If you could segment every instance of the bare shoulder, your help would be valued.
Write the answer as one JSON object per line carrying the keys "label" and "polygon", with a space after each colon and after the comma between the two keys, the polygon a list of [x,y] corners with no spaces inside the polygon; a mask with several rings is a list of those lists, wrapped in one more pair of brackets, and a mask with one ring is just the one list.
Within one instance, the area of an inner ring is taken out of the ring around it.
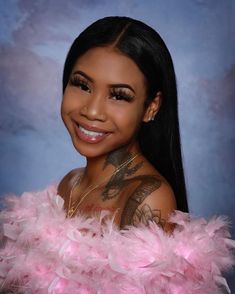
{"label": "bare shoulder", "polygon": [[147,226],[149,221],[154,221],[166,230],[170,229],[168,222],[169,217],[172,212],[177,208],[175,196],[173,191],[170,185],[166,182],[162,182],[159,188],[155,190],[145,198],[143,202],[137,208],[133,217],[133,222],[138,223],[143,223]]}
{"label": "bare shoulder", "polygon": [[170,185],[161,175],[156,173],[152,174],[142,175],[138,177],[141,180],[139,184],[130,196],[126,204],[126,206],[123,212],[122,219],[121,227],[128,225],[137,225],[141,223],[147,225],[149,224],[149,221],[153,221],[167,231],[171,230],[171,226],[168,222],[169,215],[176,209],[176,201],[174,193]]}
{"label": "bare shoulder", "polygon": [[166,181],[161,181],[161,183],[158,189],[156,189],[150,194],[144,200],[141,205],[147,204],[148,205],[151,207],[157,207],[161,208],[165,215],[166,214],[169,212],[172,212],[172,210],[176,209],[176,201],[175,196],[173,190],[169,184],[170,183],[164,182]]}
{"label": "bare shoulder", "polygon": [[69,190],[70,191],[73,184],[73,182],[77,176],[83,172],[83,168],[76,168],[67,173],[61,180],[58,186],[57,191],[58,189],[58,194],[64,198],[67,194]]}

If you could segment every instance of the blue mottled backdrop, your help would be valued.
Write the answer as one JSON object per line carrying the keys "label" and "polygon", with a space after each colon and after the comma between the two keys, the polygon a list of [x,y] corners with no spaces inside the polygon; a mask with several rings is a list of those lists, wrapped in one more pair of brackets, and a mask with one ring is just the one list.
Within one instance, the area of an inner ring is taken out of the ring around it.
{"label": "blue mottled backdrop", "polygon": [[[235,165],[235,13],[235,1],[231,0],[153,0],[145,1],[137,0],[121,1],[95,0],[39,0],[35,1],[25,0],[0,0],[0,139],[0,194],[11,192],[19,193],[23,191],[42,188],[52,181],[58,180],[70,169],[84,164],[84,160],[75,152],[60,118],[61,81],[64,59],[72,41],[87,25],[99,18],[110,15],[127,15],[144,21],[160,32],[171,51],[175,64],[179,93],[179,109],[183,155],[190,208],[195,215],[210,216],[214,214],[224,214],[229,216],[232,221],[232,230],[234,238],[235,210],[234,187]],[[230,274],[230,287],[235,288]]]}

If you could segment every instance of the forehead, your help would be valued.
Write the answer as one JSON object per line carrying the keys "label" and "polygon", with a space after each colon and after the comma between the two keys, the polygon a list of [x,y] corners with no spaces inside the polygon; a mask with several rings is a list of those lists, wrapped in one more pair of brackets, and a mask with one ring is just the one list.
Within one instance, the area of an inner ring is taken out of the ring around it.
{"label": "forehead", "polygon": [[129,83],[138,88],[139,86],[142,87],[145,85],[145,78],[143,74],[133,60],[127,56],[123,54],[118,50],[112,47],[97,47],[89,50],[78,59],[75,64],[73,71],[79,70],[83,71],[97,82],[100,81],[106,82],[110,84],[119,83]]}

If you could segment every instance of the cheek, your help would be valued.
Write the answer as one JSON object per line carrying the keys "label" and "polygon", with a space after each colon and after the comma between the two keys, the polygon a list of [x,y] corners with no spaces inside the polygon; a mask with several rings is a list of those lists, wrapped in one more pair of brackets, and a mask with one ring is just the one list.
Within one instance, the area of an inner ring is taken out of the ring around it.
{"label": "cheek", "polygon": [[62,121],[63,119],[64,124],[66,124],[66,122],[68,115],[67,115],[69,111],[67,108],[66,101],[65,103],[64,97],[61,104],[61,112],[60,110]]}
{"label": "cheek", "polygon": [[122,110],[113,112],[113,114],[114,120],[117,125],[119,129],[127,133],[131,133],[136,131],[138,129],[142,122],[142,113],[140,110],[140,108],[133,108],[129,107],[131,108],[126,108],[125,110],[121,111]]}
{"label": "cheek", "polygon": [[66,106],[65,99],[63,96],[61,104],[61,114],[65,112]]}
{"label": "cheek", "polygon": [[72,108],[73,108],[74,105],[76,100],[70,95],[65,94],[63,97],[62,101],[61,108],[63,111],[66,111]]}
{"label": "cheek", "polygon": [[78,103],[79,101],[76,96],[75,98],[74,95],[64,95],[61,104],[61,113],[62,117],[68,115],[72,112],[78,108]]}
{"label": "cheek", "polygon": [[61,115],[63,122],[64,120],[65,125],[69,124],[69,120],[70,120],[69,118],[70,114],[73,110],[75,106],[73,105],[74,103],[70,96],[68,96],[64,95],[62,99],[61,106]]}

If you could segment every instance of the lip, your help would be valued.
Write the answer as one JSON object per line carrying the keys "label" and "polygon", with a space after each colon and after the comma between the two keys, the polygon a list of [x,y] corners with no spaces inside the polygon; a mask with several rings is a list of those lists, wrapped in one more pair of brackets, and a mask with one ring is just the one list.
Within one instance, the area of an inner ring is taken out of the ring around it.
{"label": "lip", "polygon": [[[80,140],[85,141],[83,142],[94,144],[103,141],[106,137],[110,135],[110,132],[105,131],[102,129],[98,128],[94,126],[88,126],[84,124],[78,124],[78,123],[74,121],[74,127],[76,134]],[[102,135],[91,136],[87,134],[84,133],[79,127],[80,126],[85,129],[89,131],[91,131],[103,133]]]}
{"label": "lip", "polygon": [[75,124],[82,127],[87,130],[90,131],[105,133],[110,133],[109,131],[105,130],[94,125],[90,126],[92,125],[88,125],[84,123],[79,123],[75,121],[74,122]]}

